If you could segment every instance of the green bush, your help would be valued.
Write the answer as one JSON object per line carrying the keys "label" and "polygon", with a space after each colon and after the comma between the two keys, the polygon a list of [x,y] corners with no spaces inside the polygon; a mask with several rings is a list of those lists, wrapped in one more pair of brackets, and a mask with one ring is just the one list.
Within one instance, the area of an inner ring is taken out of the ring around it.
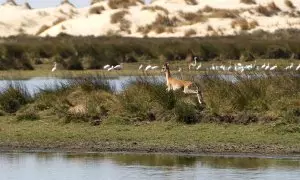
{"label": "green bush", "polygon": [[188,124],[193,124],[199,122],[199,118],[197,114],[197,110],[194,105],[181,101],[179,101],[178,103],[177,101],[174,111],[175,112],[177,121],[180,122]]}
{"label": "green bush", "polygon": [[21,112],[16,115],[18,116],[16,116],[18,121],[24,121],[22,120],[28,121],[32,121],[39,120],[40,118],[40,116],[33,110],[26,110],[28,111]]}
{"label": "green bush", "polygon": [[0,92],[0,108],[4,111],[8,113],[14,113],[19,110],[22,106],[32,101],[32,98],[25,87],[20,84],[10,84],[8,87]]}

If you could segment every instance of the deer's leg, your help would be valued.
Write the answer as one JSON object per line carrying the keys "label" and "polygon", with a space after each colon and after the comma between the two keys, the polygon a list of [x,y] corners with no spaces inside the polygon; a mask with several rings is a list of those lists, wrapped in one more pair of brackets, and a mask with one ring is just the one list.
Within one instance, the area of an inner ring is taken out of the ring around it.
{"label": "deer's leg", "polygon": [[187,87],[185,87],[183,92],[186,94],[196,94],[197,96],[197,97],[199,104],[204,104],[203,95],[201,89],[200,91],[198,87],[197,86],[197,90],[192,90]]}

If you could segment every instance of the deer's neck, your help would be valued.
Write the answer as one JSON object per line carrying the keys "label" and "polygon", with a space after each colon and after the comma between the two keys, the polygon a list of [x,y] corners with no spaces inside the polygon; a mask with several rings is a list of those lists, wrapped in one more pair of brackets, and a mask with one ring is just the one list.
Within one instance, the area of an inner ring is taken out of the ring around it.
{"label": "deer's neck", "polygon": [[165,73],[167,81],[170,77],[171,78],[170,70],[168,68],[166,72]]}

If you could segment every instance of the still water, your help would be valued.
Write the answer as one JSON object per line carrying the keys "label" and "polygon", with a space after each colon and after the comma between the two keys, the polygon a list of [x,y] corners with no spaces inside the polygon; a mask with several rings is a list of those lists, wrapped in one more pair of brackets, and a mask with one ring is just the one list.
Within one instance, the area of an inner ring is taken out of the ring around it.
{"label": "still water", "polygon": [[[52,77],[35,77],[30,79],[22,80],[0,80],[0,90],[2,90],[6,88],[9,84],[21,84],[21,85],[26,87],[30,94],[32,94],[32,95],[36,93],[41,89],[45,88],[54,88],[58,85],[62,83],[63,84],[67,84],[68,80],[70,80],[71,79],[67,79]],[[138,78],[140,78],[141,77],[133,76],[120,76],[113,78],[109,78],[107,79],[110,85],[114,88],[116,92],[123,90],[126,85],[129,81],[133,81]],[[143,76],[144,80],[153,80],[157,82],[163,82],[165,81],[165,77],[161,76]],[[217,75],[217,77],[230,81],[235,82],[238,80],[232,75]],[[203,78],[203,76],[195,76],[195,78]]]}
{"label": "still water", "polygon": [[188,156],[172,155],[150,154],[109,154],[111,153],[99,154],[92,153],[84,154],[71,154],[51,153],[0,153],[0,179],[3,180],[89,180],[107,180],[158,179],[199,179],[212,180],[257,179],[272,180],[276,179],[281,180],[300,180],[300,158],[286,158],[254,157],[232,156]]}

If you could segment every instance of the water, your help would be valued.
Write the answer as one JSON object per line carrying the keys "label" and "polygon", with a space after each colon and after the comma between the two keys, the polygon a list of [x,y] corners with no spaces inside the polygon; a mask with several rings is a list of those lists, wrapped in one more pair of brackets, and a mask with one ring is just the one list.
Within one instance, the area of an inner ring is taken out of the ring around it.
{"label": "water", "polygon": [[[68,81],[68,79],[57,78],[53,77],[36,77],[31,79],[23,80],[0,80],[0,90],[1,90],[5,88],[10,84],[20,84],[24,86],[28,89],[29,93],[33,95],[34,94],[38,92],[41,88],[45,88],[45,87],[49,88],[53,88],[57,85],[61,84],[66,84]],[[109,78],[108,81],[110,85],[114,87],[117,92],[121,91],[131,79],[132,81],[138,77],[132,76],[118,76],[120,77],[113,78]],[[162,82],[162,80],[165,79],[161,76],[153,76],[155,77],[150,77]]]}
{"label": "water", "polygon": [[150,154],[95,154],[91,153],[87,154],[71,154],[49,153],[2,153],[0,156],[0,180],[80,180],[84,179],[87,180],[92,179],[106,180],[159,179],[198,179],[213,180],[256,179],[272,180],[276,179],[293,180],[300,180],[300,158],[270,158],[219,156],[189,156]]}

